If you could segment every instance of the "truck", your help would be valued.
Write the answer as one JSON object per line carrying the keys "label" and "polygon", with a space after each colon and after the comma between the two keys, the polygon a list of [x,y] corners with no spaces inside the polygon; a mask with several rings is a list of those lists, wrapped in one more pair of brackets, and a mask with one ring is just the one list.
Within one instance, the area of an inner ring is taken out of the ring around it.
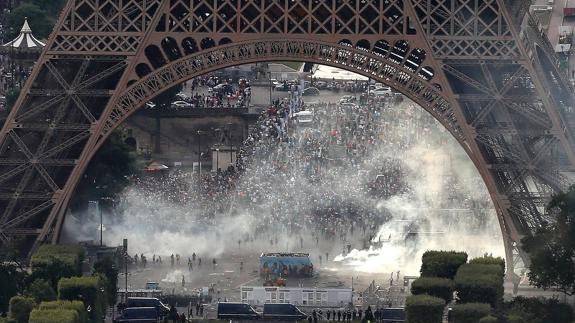
{"label": "truck", "polygon": [[267,277],[271,276],[280,277],[309,277],[313,276],[313,265],[307,253],[263,253],[259,258],[259,268],[260,276]]}

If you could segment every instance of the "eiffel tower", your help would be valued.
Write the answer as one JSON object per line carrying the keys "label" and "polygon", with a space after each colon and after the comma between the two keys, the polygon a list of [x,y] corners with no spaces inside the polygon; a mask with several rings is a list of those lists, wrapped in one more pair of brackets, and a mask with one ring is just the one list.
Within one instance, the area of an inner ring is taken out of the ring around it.
{"label": "eiffel tower", "polygon": [[0,244],[18,241],[23,254],[28,253],[41,243],[58,242],[68,202],[90,159],[114,129],[148,101],[172,86],[208,72],[241,64],[269,61],[302,61],[339,67],[372,78],[401,92],[431,114],[455,137],[479,171],[492,198],[503,235],[509,270],[521,254],[518,241],[550,218],[544,207],[552,194],[568,188],[572,183],[568,176],[575,166],[573,131],[573,92],[550,44],[528,11],[527,0],[168,0],[68,0],[41,56],[0,133]]}

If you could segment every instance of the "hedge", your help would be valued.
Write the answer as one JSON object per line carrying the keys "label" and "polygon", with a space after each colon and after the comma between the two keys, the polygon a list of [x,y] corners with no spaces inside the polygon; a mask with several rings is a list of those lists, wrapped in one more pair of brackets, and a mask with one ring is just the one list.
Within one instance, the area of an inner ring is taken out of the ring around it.
{"label": "hedge", "polygon": [[34,309],[30,315],[30,319],[29,323],[79,323],[78,313],[74,310],[66,309],[60,309],[44,310]]}
{"label": "hedge", "polygon": [[490,315],[484,317],[479,320],[479,323],[497,323],[498,321],[499,320],[495,317]]}
{"label": "hedge", "polygon": [[467,262],[467,255],[465,252],[447,251],[427,251],[422,255],[421,277],[440,277],[452,279],[456,274],[459,267]]}
{"label": "hedge", "polygon": [[502,281],[504,276],[504,272],[499,265],[489,264],[482,264],[470,263],[461,266],[457,271],[457,275],[469,275],[467,274],[476,275],[478,274],[483,275],[494,275],[501,278]]}
{"label": "hedge", "polygon": [[76,311],[78,314],[79,323],[88,323],[88,315],[85,308],[84,304],[80,301],[66,301],[60,300],[58,301],[42,302],[39,307],[40,310],[55,310],[59,309],[72,310]]}
{"label": "hedge", "polygon": [[31,256],[30,265],[32,269],[32,278],[40,278],[50,281],[54,289],[57,283],[60,278],[64,277],[81,276],[81,265],[84,258],[84,253],[82,248],[78,246],[62,245],[43,245]]}
{"label": "hedge", "polygon": [[522,317],[514,315],[511,315],[507,317],[507,322],[510,323],[527,323]]}
{"label": "hedge", "polygon": [[80,277],[62,278],[58,283],[58,299],[71,301],[76,300],[82,300],[86,308],[90,306],[92,309],[89,314],[91,321],[98,321],[105,313],[106,301],[106,297],[103,291],[105,284],[105,279],[100,276],[93,276],[91,277]]}
{"label": "hedge", "polygon": [[445,303],[443,299],[427,295],[415,295],[407,297],[405,310],[406,312],[406,321],[410,323],[440,323],[442,322]]}
{"label": "hedge", "polygon": [[452,298],[454,289],[452,280],[446,278],[432,277],[422,277],[413,281],[411,288],[411,293],[415,295],[426,294],[443,299],[447,304]]}
{"label": "hedge", "polygon": [[481,303],[469,303],[465,304],[457,304],[452,307],[451,316],[451,323],[478,323],[480,319],[490,314],[491,312],[491,307],[489,304]]}
{"label": "hedge", "polygon": [[509,302],[505,303],[505,312],[510,316],[515,316],[521,318],[527,322],[529,322],[536,318],[542,322],[565,323],[572,323],[574,319],[573,309],[568,304],[562,303],[555,299],[549,299],[525,297],[518,296]]}
{"label": "hedge", "polygon": [[483,257],[475,258],[470,260],[469,263],[472,264],[478,264],[493,265],[497,265],[501,267],[503,272],[505,272],[505,261],[504,259],[500,257],[485,256]]}
{"label": "hedge", "polygon": [[19,323],[27,323],[29,318],[30,313],[36,304],[33,298],[31,298],[20,296],[15,296],[10,299],[9,306],[9,317],[15,320]]}
{"label": "hedge", "polygon": [[39,303],[43,301],[51,301],[56,299],[56,293],[49,282],[46,280],[38,278],[31,283],[26,290],[26,295],[35,299],[36,302]]}
{"label": "hedge", "polygon": [[460,303],[488,303],[494,308],[500,308],[503,300],[503,273],[499,265],[467,264],[460,267],[454,280],[458,298]]}

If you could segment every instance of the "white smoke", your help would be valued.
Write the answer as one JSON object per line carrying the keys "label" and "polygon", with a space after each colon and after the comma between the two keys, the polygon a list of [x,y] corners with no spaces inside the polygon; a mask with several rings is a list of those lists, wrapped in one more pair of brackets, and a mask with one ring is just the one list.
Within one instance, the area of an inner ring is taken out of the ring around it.
{"label": "white smoke", "polygon": [[[330,207],[325,192],[341,197],[347,202],[367,210],[377,223],[384,222],[374,232],[371,246],[363,248],[361,230],[356,227],[355,236],[340,242],[334,240],[329,251],[342,266],[358,271],[383,273],[400,270],[405,273],[414,274],[418,272],[422,253],[430,249],[461,250],[475,257],[488,252],[498,256],[504,255],[501,236],[496,217],[485,187],[472,163],[458,144],[437,121],[425,130],[412,124],[409,118],[385,124],[383,135],[395,138],[388,144],[373,148],[362,164],[349,168],[320,169],[326,181],[319,185],[305,168],[294,166],[279,174],[275,170],[284,160],[255,160],[237,182],[237,196],[231,197],[232,211],[223,208],[206,218],[206,206],[193,198],[197,185],[189,179],[189,191],[167,198],[164,191],[151,191],[136,184],[127,188],[122,197],[118,215],[105,214],[104,242],[108,245],[121,245],[123,238],[128,238],[131,252],[157,255],[181,254],[186,260],[194,252],[208,262],[214,257],[241,251],[255,254],[265,251],[300,251],[300,237],[309,242],[317,229],[309,225],[316,209]],[[374,173],[385,158],[399,159],[403,162],[410,191],[384,200],[367,195],[362,189],[371,179],[364,174]],[[98,238],[99,217],[83,216],[81,221],[74,222],[72,217],[67,218],[66,231],[77,239]],[[393,108],[408,111],[407,116],[421,119],[422,111],[408,102]],[[326,252],[325,245],[321,250],[305,250],[316,256]],[[348,243],[354,245],[350,253],[340,254]],[[284,145],[278,145],[274,154],[281,155],[278,151],[290,150]],[[251,201],[241,200],[244,195],[252,196]],[[408,149],[403,149],[402,142],[409,142]],[[177,275],[165,278],[172,282]],[[294,228],[300,230],[299,234],[292,234]],[[384,115],[383,119],[397,117]],[[270,224],[262,227],[263,221]]]}

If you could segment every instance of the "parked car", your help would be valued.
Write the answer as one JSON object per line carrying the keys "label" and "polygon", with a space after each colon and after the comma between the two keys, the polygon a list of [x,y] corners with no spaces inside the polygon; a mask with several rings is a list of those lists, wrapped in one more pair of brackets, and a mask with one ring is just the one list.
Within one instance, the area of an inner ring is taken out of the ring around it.
{"label": "parked car", "polygon": [[127,308],[151,307],[155,309],[159,317],[161,317],[169,313],[170,308],[166,305],[161,302],[158,298],[148,297],[128,297]]}
{"label": "parked car", "polygon": [[305,96],[315,96],[320,95],[320,91],[317,88],[313,87],[309,87],[305,89],[304,90],[302,95]]}
{"label": "parked car", "polygon": [[281,83],[283,84],[279,84],[275,86],[275,90],[278,91],[289,91],[290,87],[291,86],[287,83]]}
{"label": "parked car", "polygon": [[269,304],[264,304],[262,318],[267,321],[273,320],[290,321],[297,321],[306,319],[307,315],[297,308],[295,305],[287,303],[283,304],[271,304],[267,303]]}
{"label": "parked car", "polygon": [[383,309],[382,318],[382,322],[385,323],[401,323],[405,322],[405,309],[403,308],[385,308]]}
{"label": "parked car", "polygon": [[232,85],[228,84],[218,84],[220,85],[216,85],[213,89],[216,93],[230,94],[233,93],[233,89]]}
{"label": "parked car", "polygon": [[239,303],[223,302],[218,303],[217,318],[225,320],[257,320],[261,318],[261,314],[255,311],[249,304]]}
{"label": "parked car", "polygon": [[380,88],[376,88],[378,89],[373,90],[373,95],[377,97],[378,96],[392,96],[393,94],[390,88],[388,87],[382,87]]}
{"label": "parked car", "polygon": [[171,107],[175,109],[184,108],[188,108],[192,107],[192,104],[189,103],[184,101],[176,101],[171,104]]}
{"label": "parked car", "polygon": [[176,99],[181,101],[185,101],[190,98],[189,97],[189,96],[182,92],[178,92],[180,93],[177,93],[175,97],[176,97]]}
{"label": "parked car", "polygon": [[323,81],[317,81],[316,83],[315,81],[315,85],[319,90],[327,88],[327,82]]}
{"label": "parked car", "polygon": [[354,101],[355,97],[351,95],[345,95],[341,97],[339,101],[340,104],[345,103],[346,103]]}
{"label": "parked car", "polygon": [[146,323],[151,322],[155,323],[159,322],[160,317],[157,313],[156,309],[153,307],[130,307],[125,309],[120,316],[112,321],[115,323]]}
{"label": "parked car", "polygon": [[283,84],[278,81],[279,80],[274,79],[270,79],[270,82],[272,87],[276,87],[281,84]]}
{"label": "parked car", "polygon": [[159,283],[157,282],[147,282],[145,286],[145,289],[160,290],[161,288],[159,287]]}

